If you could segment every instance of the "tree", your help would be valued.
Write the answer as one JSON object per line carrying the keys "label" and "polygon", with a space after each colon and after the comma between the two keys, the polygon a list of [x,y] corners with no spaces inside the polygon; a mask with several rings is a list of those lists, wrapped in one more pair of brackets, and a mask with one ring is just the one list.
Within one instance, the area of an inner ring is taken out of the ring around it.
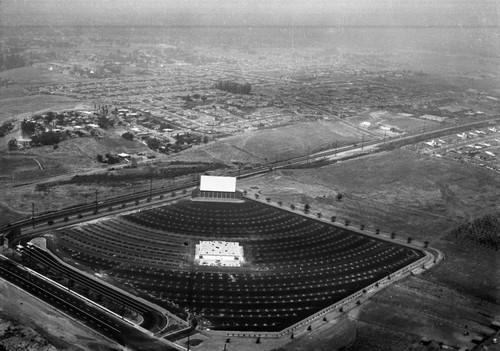
{"label": "tree", "polygon": [[129,140],[133,140],[134,136],[133,134],[129,132],[126,132],[122,134],[122,137],[125,139]]}
{"label": "tree", "polygon": [[304,207],[304,211],[305,213],[309,213],[310,209],[310,205],[309,204],[305,204]]}
{"label": "tree", "polygon": [[343,197],[343,194],[342,193],[338,193],[336,197],[337,197],[337,201],[341,201]]}
{"label": "tree", "polygon": [[278,205],[281,206],[283,205],[283,202],[282,201],[278,201]]}
{"label": "tree", "polygon": [[376,228],[376,234],[379,235],[380,233],[380,229],[378,228]]}
{"label": "tree", "polygon": [[408,237],[407,240],[407,242],[409,245],[412,241],[413,240],[412,237]]}
{"label": "tree", "polygon": [[390,238],[393,239],[396,237],[396,233],[394,232],[395,231],[391,232]]}
{"label": "tree", "polygon": [[429,242],[430,241],[424,241],[424,248],[428,248]]}
{"label": "tree", "polygon": [[103,115],[102,115],[98,117],[97,123],[100,128],[104,129],[108,129],[108,128],[113,126],[114,124],[114,122]]}
{"label": "tree", "polygon": [[291,204],[290,207],[292,210],[296,210],[294,209],[296,208],[294,204]]}
{"label": "tree", "polygon": [[21,129],[23,133],[27,135],[31,135],[35,133],[36,131],[36,126],[37,126],[36,122],[29,120],[23,120],[21,123]]}
{"label": "tree", "polygon": [[17,139],[13,138],[14,139],[9,140],[8,145],[8,149],[9,151],[13,151],[18,149],[18,144]]}
{"label": "tree", "polygon": [[345,226],[349,226],[350,222],[350,220],[346,219],[345,222]]}
{"label": "tree", "polygon": [[318,218],[321,218],[322,217],[322,213],[320,212],[318,212],[317,215]]}
{"label": "tree", "polygon": [[365,229],[365,225],[363,224],[361,224],[360,229],[360,230],[364,230]]}
{"label": "tree", "polygon": [[336,216],[331,216],[331,222],[336,222]]}
{"label": "tree", "polygon": [[151,137],[146,140],[146,142],[147,146],[151,149],[153,150],[157,150],[160,148],[161,144],[160,140],[156,138]]}

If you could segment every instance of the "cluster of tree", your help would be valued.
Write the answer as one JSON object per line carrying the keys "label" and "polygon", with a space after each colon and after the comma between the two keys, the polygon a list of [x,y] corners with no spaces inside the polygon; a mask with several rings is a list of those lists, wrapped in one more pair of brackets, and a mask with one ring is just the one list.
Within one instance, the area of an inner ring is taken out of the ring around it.
{"label": "cluster of tree", "polygon": [[208,143],[209,139],[206,135],[202,137],[200,134],[188,133],[184,134],[176,134],[174,137],[176,140],[175,144],[179,145],[190,144],[199,144],[203,141],[205,144]]}
{"label": "cluster of tree", "polygon": [[32,135],[36,133],[37,129],[37,124],[35,121],[29,120],[24,119],[21,123],[21,129],[24,134],[28,135]]}
{"label": "cluster of tree", "polygon": [[134,134],[130,132],[126,132],[121,135],[122,137],[123,138],[127,140],[133,140],[134,138]]}
{"label": "cluster of tree", "polygon": [[182,99],[187,102],[193,102],[196,100],[201,100],[202,102],[206,102],[207,98],[205,95],[201,95],[197,93],[190,95],[181,96],[181,100]]}
{"label": "cluster of tree", "polygon": [[0,55],[0,71],[2,71],[17,68],[26,66],[26,64],[25,60],[23,56],[19,54],[9,54],[5,55]]}
{"label": "cluster of tree", "polygon": [[159,139],[154,137],[149,137],[146,141],[147,146],[151,149],[157,151],[159,150],[161,146],[165,146],[163,142]]}
{"label": "cluster of tree", "polygon": [[[106,116],[109,112],[109,106],[107,105],[102,105],[94,103],[94,109],[95,109],[99,110],[102,114],[106,114]],[[111,111],[112,113],[116,114],[118,113],[118,109],[116,106],[115,109]]]}
{"label": "cluster of tree", "polygon": [[119,163],[121,160],[119,156],[108,153],[107,152],[104,156],[100,154],[97,155],[97,161],[101,163],[114,164]]}
{"label": "cluster of tree", "polygon": [[[100,115],[98,118],[97,123],[99,127],[103,129],[107,129],[114,126],[114,120],[110,119],[103,115]],[[106,110],[107,112],[107,107]]]}
{"label": "cluster of tree", "polygon": [[8,150],[11,151],[17,150],[19,148],[18,144],[17,139],[14,138],[14,139],[9,140],[8,145]]}
{"label": "cluster of tree", "polygon": [[4,122],[0,127],[0,137],[2,137],[9,133],[14,127],[14,125],[12,122],[6,121],[8,122]]}
{"label": "cluster of tree", "polygon": [[232,81],[224,80],[219,80],[221,81],[217,81],[214,85],[214,88],[235,94],[246,94],[246,95],[250,94],[251,90],[251,85],[248,83],[243,84]]}
{"label": "cluster of tree", "polygon": [[65,134],[59,132],[47,131],[48,132],[43,132],[32,136],[31,139],[31,144],[32,146],[53,145],[57,144],[62,141],[66,138]]}
{"label": "cluster of tree", "polygon": [[97,183],[95,182],[104,183],[108,183],[114,186],[121,186],[120,182],[128,183],[137,181],[138,182],[144,182],[145,179],[164,179],[177,177],[190,174],[199,174],[209,171],[223,168],[225,165],[218,163],[204,163],[197,165],[173,167],[160,169],[156,169],[154,173],[150,174],[146,174],[143,172],[125,173],[119,174],[103,173],[79,175],[75,176],[69,180],[64,180],[52,183],[51,185],[72,184]]}
{"label": "cluster of tree", "polygon": [[[210,137],[192,133],[187,133],[185,134],[176,134],[174,137],[176,140],[174,144],[166,142],[154,137],[149,137],[146,141],[147,146],[152,150],[166,153],[171,152],[177,152],[181,151],[190,147],[194,144],[199,144],[203,141],[204,143],[208,143]],[[130,137],[127,135],[122,137],[126,138]]]}
{"label": "cluster of tree", "polygon": [[464,224],[453,230],[449,235],[449,237],[453,237],[458,243],[476,244],[487,248],[491,248],[497,250],[500,248],[500,236],[497,234],[500,233],[500,215],[489,215],[491,214],[475,219],[475,221]]}

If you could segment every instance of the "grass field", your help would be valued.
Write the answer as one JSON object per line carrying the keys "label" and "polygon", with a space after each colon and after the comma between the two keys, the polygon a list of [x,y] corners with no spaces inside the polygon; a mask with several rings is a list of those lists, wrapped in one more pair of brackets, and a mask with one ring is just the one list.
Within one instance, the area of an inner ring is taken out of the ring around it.
{"label": "grass field", "polygon": [[30,95],[30,96],[3,98],[0,99],[0,124],[7,120],[14,118],[21,114],[31,114],[45,110],[50,111],[54,111],[73,108],[80,103],[78,101],[70,98],[50,95]]}
{"label": "grass field", "polygon": [[25,84],[28,86],[36,86],[40,84],[60,84],[73,82],[78,81],[82,81],[81,79],[77,79],[65,74],[50,71],[46,69],[39,68],[30,66],[25,67],[17,68],[4,71],[0,73],[0,78],[8,80],[12,83]]}
{"label": "grass field", "polygon": [[362,133],[356,129],[337,121],[320,121],[300,124],[273,129],[269,129],[225,138],[209,144],[205,147],[200,148],[196,147],[187,151],[175,158],[194,160],[209,156],[215,159],[227,162],[263,163],[279,161],[305,155],[332,147],[336,145],[340,146],[362,141]]}
{"label": "grass field", "polygon": [[[355,223],[362,223],[371,228],[379,227],[383,231],[389,232],[394,231],[399,235],[432,241],[440,238],[444,232],[485,212],[494,212],[499,210],[497,199],[500,194],[500,179],[493,172],[458,163],[416,154],[406,150],[396,150],[330,165],[316,169],[288,170],[267,175],[258,185],[263,194],[276,201],[280,200],[287,205],[293,203],[300,208],[306,203],[310,203],[312,212],[323,212],[323,216],[334,215],[341,219],[349,218]],[[335,195],[339,192],[343,193],[343,200],[338,202]],[[246,186],[250,186],[251,181],[242,181]]]}

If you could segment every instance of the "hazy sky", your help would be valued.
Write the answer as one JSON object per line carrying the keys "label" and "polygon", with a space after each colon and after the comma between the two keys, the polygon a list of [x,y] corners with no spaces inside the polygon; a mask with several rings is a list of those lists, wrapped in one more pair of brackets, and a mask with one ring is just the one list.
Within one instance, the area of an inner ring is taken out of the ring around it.
{"label": "hazy sky", "polygon": [[131,22],[135,24],[227,24],[231,25],[240,24],[250,25],[255,24],[323,24],[337,24],[346,21],[350,24],[401,25],[407,24],[414,25],[439,25],[441,20],[443,25],[500,25],[500,1],[494,0],[308,0],[151,0],[0,0],[0,25],[23,24],[57,23],[64,22],[84,24],[89,18],[97,23],[124,24]]}

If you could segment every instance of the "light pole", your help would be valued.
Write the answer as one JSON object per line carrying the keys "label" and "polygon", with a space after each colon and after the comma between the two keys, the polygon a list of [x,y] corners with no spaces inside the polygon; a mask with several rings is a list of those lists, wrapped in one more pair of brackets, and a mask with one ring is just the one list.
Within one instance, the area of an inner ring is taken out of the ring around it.
{"label": "light pole", "polygon": [[154,179],[150,178],[150,197],[149,195],[150,199],[152,199],[152,184],[153,180]]}
{"label": "light pole", "polygon": [[96,188],[95,193],[95,213],[99,212],[98,211],[98,191]]}
{"label": "light pole", "polygon": [[[188,281],[188,293],[187,295],[188,317],[187,317],[189,325],[188,329],[187,342],[187,351],[191,350],[190,349],[190,341],[191,325],[189,320],[191,313],[191,308],[192,282],[192,268],[191,264],[189,268]],[[186,241],[182,244],[187,248],[189,247],[189,243],[190,242]]]}
{"label": "light pole", "polygon": [[32,218],[31,216],[32,222],[32,226],[34,230],[35,227],[34,215],[35,211],[35,205],[33,201],[32,204]]}

